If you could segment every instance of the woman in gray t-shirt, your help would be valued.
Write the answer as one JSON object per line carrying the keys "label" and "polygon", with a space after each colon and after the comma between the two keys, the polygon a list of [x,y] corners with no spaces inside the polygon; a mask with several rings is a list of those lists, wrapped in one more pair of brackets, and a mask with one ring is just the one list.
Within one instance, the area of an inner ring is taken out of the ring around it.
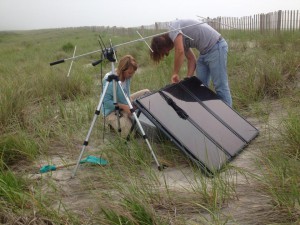
{"label": "woman in gray t-shirt", "polygon": [[[230,106],[232,106],[232,100],[228,82],[227,69],[227,60],[228,46],[226,41],[217,31],[207,24],[199,22],[195,20],[176,20],[169,23],[170,31],[167,33],[153,37],[151,44],[152,51],[150,53],[152,60],[158,63],[162,59],[169,54],[170,50],[174,49],[175,53],[174,64],[171,80],[174,83],[180,82],[179,73],[185,58],[187,59],[187,76],[189,77],[194,75],[196,69],[196,75],[202,82],[202,83],[208,87],[211,80],[217,95],[226,103]],[[192,50],[193,48],[197,49],[200,54],[197,60]]]}

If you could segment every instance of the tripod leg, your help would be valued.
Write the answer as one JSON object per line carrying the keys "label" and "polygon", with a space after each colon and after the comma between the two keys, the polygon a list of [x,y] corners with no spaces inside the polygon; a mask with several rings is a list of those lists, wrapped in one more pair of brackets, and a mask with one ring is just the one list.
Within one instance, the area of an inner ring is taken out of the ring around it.
{"label": "tripod leg", "polygon": [[94,116],[89,130],[85,140],[83,144],[83,146],[76,165],[72,175],[72,178],[76,176],[75,175],[80,164],[80,162],[81,160],[86,147],[88,144],[89,138],[91,134],[93,128],[95,124],[97,118],[100,113],[100,108],[101,108],[104,97],[108,88],[109,82],[107,82],[105,86],[98,105]]}
{"label": "tripod leg", "polygon": [[115,107],[115,111],[117,114],[117,128],[119,129],[117,129],[120,134],[121,132],[120,117],[120,109],[118,105],[117,107],[118,102],[117,97],[117,91],[116,93],[117,87],[116,88],[117,84],[115,80],[113,80],[113,98]]}
{"label": "tripod leg", "polygon": [[118,80],[118,84],[127,102],[138,126],[141,132],[143,137],[146,142],[151,153],[157,165],[159,170],[161,170],[164,168],[162,167],[161,167],[154,152],[146,135],[136,114],[131,103],[131,102],[128,97],[125,93],[121,86],[121,82],[119,81]]}
{"label": "tripod leg", "polygon": [[[129,140],[130,136],[134,129],[136,125],[136,120],[134,120],[129,133],[126,138],[127,142]],[[138,111],[137,116],[138,118],[140,115],[141,111]]]}
{"label": "tripod leg", "polygon": [[136,121],[141,132],[143,137],[146,142],[151,153],[156,163],[159,170],[162,170],[163,169],[160,165],[154,152],[147,137],[145,133],[137,116],[135,112],[133,112],[133,113],[135,120]]}

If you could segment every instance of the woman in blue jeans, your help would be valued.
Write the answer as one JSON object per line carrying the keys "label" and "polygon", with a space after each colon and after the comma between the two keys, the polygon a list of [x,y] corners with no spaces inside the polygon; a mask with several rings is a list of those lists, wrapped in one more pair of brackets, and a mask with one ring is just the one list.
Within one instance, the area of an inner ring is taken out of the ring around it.
{"label": "woman in blue jeans", "polygon": [[[151,50],[150,55],[153,61],[158,62],[168,55],[170,51],[174,48],[175,54],[173,71],[171,79],[171,82],[175,83],[180,82],[179,73],[185,58],[187,59],[187,76],[189,77],[194,75],[196,69],[196,75],[202,82],[202,83],[208,87],[211,80],[215,90],[220,99],[221,99],[231,107],[232,105],[232,100],[228,82],[227,69],[227,60],[228,46],[226,41],[219,33],[206,23],[200,23],[199,21],[187,19],[188,20],[177,20],[170,22],[170,30],[168,33],[153,37],[151,43]],[[197,60],[191,48],[197,49],[201,54]]]}

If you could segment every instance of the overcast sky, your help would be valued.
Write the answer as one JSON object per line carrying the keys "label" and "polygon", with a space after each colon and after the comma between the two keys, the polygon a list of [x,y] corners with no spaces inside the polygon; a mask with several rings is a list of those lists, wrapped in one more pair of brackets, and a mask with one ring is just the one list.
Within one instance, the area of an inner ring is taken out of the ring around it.
{"label": "overcast sky", "polygon": [[197,19],[197,16],[213,18],[219,16],[238,17],[255,15],[255,14],[272,12],[280,10],[300,10],[300,0],[146,0],[81,0],[0,0],[0,30],[25,30],[51,28],[87,26],[107,26],[130,27],[153,24],[156,22],[163,22],[172,20],[178,18],[192,18]]}

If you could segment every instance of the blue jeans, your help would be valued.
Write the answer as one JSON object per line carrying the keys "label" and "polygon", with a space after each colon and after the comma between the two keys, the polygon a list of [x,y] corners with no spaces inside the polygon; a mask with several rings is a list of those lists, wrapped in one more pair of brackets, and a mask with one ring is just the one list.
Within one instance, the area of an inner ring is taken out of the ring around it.
{"label": "blue jeans", "polygon": [[223,39],[219,40],[206,54],[200,55],[197,61],[196,71],[196,75],[202,82],[205,86],[209,87],[210,81],[212,80],[213,85],[217,95],[226,103],[232,108],[232,99],[228,82],[227,71],[227,59],[228,47],[227,42]]}

